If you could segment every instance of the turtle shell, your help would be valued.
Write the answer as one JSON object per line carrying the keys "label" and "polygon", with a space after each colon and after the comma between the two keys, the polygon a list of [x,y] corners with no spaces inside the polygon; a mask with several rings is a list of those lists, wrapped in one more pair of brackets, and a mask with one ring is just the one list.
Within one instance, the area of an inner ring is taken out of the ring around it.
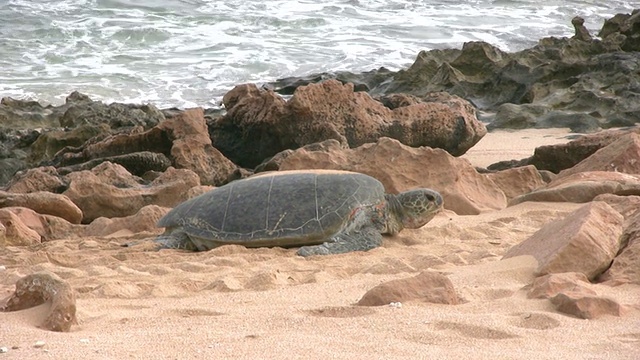
{"label": "turtle shell", "polygon": [[293,246],[317,244],[325,241],[348,225],[356,209],[379,205],[385,202],[383,185],[373,177],[358,173],[335,171],[281,171],[251,177],[233,182],[181,203],[159,220],[158,226],[173,229],[180,228],[193,239],[201,241],[210,241],[221,244],[240,244],[251,247],[264,246]]}

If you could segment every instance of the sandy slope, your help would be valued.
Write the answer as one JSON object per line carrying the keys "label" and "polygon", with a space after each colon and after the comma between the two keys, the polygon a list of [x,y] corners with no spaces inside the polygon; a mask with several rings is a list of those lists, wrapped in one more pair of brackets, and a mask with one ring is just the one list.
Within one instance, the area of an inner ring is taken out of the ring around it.
{"label": "sandy slope", "polygon": [[[500,211],[474,216],[459,216],[446,211],[420,230],[406,230],[394,238],[388,238],[383,247],[364,253],[355,253],[306,259],[294,256],[294,250],[272,249],[246,249],[235,245],[203,253],[190,253],[168,250],[153,253],[140,248],[122,248],[118,245],[129,240],[127,236],[58,241],[45,244],[38,249],[12,248],[0,251],[0,264],[7,268],[0,272],[0,299],[11,294],[17,278],[39,270],[51,270],[70,282],[78,292],[78,325],[69,333],[52,333],[35,328],[46,312],[46,305],[13,313],[0,313],[0,345],[10,348],[0,359],[192,359],[326,359],[330,358],[349,359],[640,359],[640,313],[636,311],[623,316],[586,321],[556,313],[547,300],[527,300],[525,286],[533,280],[534,259],[525,257],[499,261],[506,249],[529,236],[544,224],[579,207],[575,204],[526,203]],[[464,303],[456,306],[404,302],[401,307],[357,307],[352,305],[369,289],[384,281],[412,276],[425,269],[439,270],[450,278]],[[480,167],[496,161],[529,156],[536,145],[564,141],[562,131],[531,131],[490,133],[466,157]],[[601,291],[624,303],[638,303],[639,286],[602,287]],[[38,339],[47,342],[43,348],[32,347]]]}

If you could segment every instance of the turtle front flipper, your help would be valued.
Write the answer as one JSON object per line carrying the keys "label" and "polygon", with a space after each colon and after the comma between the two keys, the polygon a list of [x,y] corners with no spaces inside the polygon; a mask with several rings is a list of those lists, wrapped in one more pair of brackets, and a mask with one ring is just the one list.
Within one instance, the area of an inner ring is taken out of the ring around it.
{"label": "turtle front flipper", "polygon": [[349,233],[342,232],[334,236],[331,240],[319,245],[311,246],[303,246],[297,251],[297,255],[304,256],[337,254],[355,251],[367,251],[380,246],[383,242],[383,238],[379,231],[374,228],[367,228],[357,231],[353,231]]}

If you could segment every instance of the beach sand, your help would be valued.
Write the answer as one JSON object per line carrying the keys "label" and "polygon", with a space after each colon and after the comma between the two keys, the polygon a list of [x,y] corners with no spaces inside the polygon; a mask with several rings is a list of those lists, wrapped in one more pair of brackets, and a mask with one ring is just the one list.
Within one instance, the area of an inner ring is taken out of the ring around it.
{"label": "beach sand", "polygon": [[[595,320],[583,320],[556,312],[548,300],[527,299],[525,287],[534,279],[535,260],[527,256],[500,261],[507,249],[530,236],[544,224],[577,209],[581,204],[557,203],[527,203],[475,216],[459,216],[446,210],[421,229],[402,231],[398,236],[386,238],[383,246],[372,251],[311,258],[296,257],[294,249],[247,249],[240,246],[225,246],[202,254],[170,250],[154,252],[135,247],[119,247],[133,237],[125,231],[110,237],[53,241],[34,248],[7,248],[0,255],[0,299],[10,296],[18,279],[35,271],[50,270],[69,282],[77,292],[78,324],[68,333],[55,333],[36,328],[47,312],[48,305],[10,313],[0,313],[0,346],[9,348],[0,359],[468,359],[640,359],[640,311],[634,310],[621,317],[606,316]],[[451,305],[405,302],[398,306],[363,307],[354,305],[369,289],[388,280],[411,277],[425,270],[439,271],[450,278],[463,304]],[[566,129],[491,132],[464,157],[477,166],[530,156],[536,146],[568,141]],[[596,285],[597,290],[623,304],[639,304],[640,285],[611,287]],[[153,237],[152,233],[132,236],[136,238]],[[44,341],[44,347],[33,347],[37,341]]]}

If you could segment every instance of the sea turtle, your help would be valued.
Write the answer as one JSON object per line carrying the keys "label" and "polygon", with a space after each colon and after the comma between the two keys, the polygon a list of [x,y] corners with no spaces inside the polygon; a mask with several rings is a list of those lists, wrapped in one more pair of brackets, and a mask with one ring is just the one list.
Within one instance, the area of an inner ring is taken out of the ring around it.
{"label": "sea turtle", "polygon": [[404,228],[419,228],[431,220],[442,207],[443,201],[441,195],[434,190],[423,188],[408,191],[395,195],[385,193],[382,183],[370,176],[355,172],[313,170],[309,171],[280,171],[263,174],[232,182],[179,204],[158,221],[158,226],[167,230],[155,240],[163,248],[174,248],[198,251],[208,250],[224,244],[239,244],[248,247],[276,246],[287,247],[303,246],[296,253],[303,256],[342,253],[360,250],[365,251],[382,245],[382,234],[396,234]]}

